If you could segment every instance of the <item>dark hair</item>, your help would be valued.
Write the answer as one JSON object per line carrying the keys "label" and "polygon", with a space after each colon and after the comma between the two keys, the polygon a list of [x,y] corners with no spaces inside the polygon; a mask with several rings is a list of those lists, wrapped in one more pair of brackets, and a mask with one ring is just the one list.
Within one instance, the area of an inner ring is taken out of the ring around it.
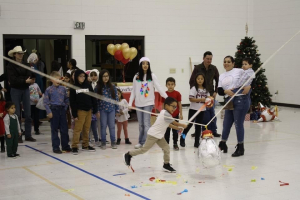
{"label": "dark hair", "polygon": [[116,95],[115,92],[114,87],[110,80],[110,74],[108,70],[104,69],[102,70],[101,71],[99,75],[99,80],[97,84],[97,93],[101,95],[102,95],[104,84],[103,79],[103,75],[106,73],[108,73],[109,79],[107,83],[106,83],[107,85],[110,89],[111,95],[114,100],[116,99]]}
{"label": "dark hair", "polygon": [[57,60],[53,60],[51,64],[51,71],[59,71],[61,67],[61,65]]}
{"label": "dark hair", "polygon": [[230,58],[231,62],[234,63],[235,61],[233,57],[229,55],[225,57],[224,60],[224,62],[226,58]]}
{"label": "dark hair", "polygon": [[15,105],[13,102],[9,101],[10,102],[6,102],[5,109],[6,111],[12,107],[14,105]]}
{"label": "dark hair", "polygon": [[91,76],[94,75],[94,76],[98,76],[96,72],[95,71],[92,71],[92,73],[91,71],[89,75]]}
{"label": "dark hair", "polygon": [[[72,77],[75,73],[76,69],[71,71],[70,79],[70,83],[74,85],[75,83],[75,79],[74,81]],[[75,77],[74,76],[74,78],[75,78]]]}
{"label": "dark hair", "polygon": [[[139,70],[138,75],[136,79],[137,80],[143,81],[144,73],[144,69],[143,71],[142,64],[144,62],[141,62],[139,66]],[[147,81],[150,80],[152,81],[152,77],[151,73],[152,74],[150,66],[150,62],[148,62],[148,67],[149,65],[147,72],[146,79]]]}
{"label": "dark hair", "polygon": [[36,78],[36,74],[35,73],[31,73],[30,77],[31,79],[35,79]]}
{"label": "dark hair", "polygon": [[164,102],[164,106],[167,105],[169,105],[173,103],[173,102],[177,102],[176,103],[178,102],[173,98],[171,97],[167,97]]}
{"label": "dark hair", "polygon": [[249,58],[245,58],[241,61],[244,61],[248,63],[250,65],[254,64],[253,63],[253,59]]}
{"label": "dark hair", "polygon": [[202,77],[203,75],[204,81],[202,85],[205,90],[206,88],[206,84],[205,75],[202,73],[197,73],[195,77],[194,83],[196,84],[194,84],[196,91],[198,91],[198,87],[199,87],[197,83],[197,77],[201,75]]}
{"label": "dark hair", "polygon": [[176,83],[174,78],[173,77],[169,77],[168,79],[167,77],[166,84],[169,82],[174,82],[174,85]]}
{"label": "dark hair", "polygon": [[69,78],[70,80],[71,76],[69,73],[68,73],[67,73],[63,76]]}
{"label": "dark hair", "polygon": [[2,92],[0,92],[0,101],[5,101],[5,100],[4,96]]}
{"label": "dark hair", "polygon": [[117,87],[117,92],[120,92],[121,94],[121,99],[124,99],[122,92],[119,87],[118,89]]}
{"label": "dark hair", "polygon": [[203,59],[204,58],[208,55],[212,55],[213,57],[213,55],[210,51],[206,51],[203,55]]}
{"label": "dark hair", "polygon": [[70,59],[69,62],[72,66],[72,70],[74,67],[77,67],[77,63],[75,59]]}

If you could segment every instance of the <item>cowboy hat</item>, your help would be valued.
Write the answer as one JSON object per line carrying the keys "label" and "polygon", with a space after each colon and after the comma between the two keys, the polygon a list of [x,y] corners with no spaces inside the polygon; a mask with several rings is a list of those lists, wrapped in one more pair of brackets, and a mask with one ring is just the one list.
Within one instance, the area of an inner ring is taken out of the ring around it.
{"label": "cowboy hat", "polygon": [[12,57],[13,57],[13,54],[16,53],[25,53],[26,51],[27,50],[23,51],[21,46],[17,46],[15,47],[13,48],[15,49],[10,50],[8,53],[9,56]]}

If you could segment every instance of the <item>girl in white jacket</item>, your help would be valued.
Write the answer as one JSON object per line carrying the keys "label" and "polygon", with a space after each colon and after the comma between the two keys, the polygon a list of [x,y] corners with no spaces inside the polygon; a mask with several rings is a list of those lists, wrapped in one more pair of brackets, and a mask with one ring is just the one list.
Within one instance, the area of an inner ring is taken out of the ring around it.
{"label": "girl in white jacket", "polygon": [[[154,105],[155,93],[154,87],[158,91],[163,98],[167,98],[167,94],[165,92],[161,87],[157,78],[154,73],[151,72],[150,63],[150,59],[146,57],[142,57],[139,62],[139,72],[134,76],[133,81],[133,90],[132,90],[129,102],[129,106],[132,106],[134,99],[135,101],[135,106],[140,109],[151,112]],[[139,143],[134,147],[137,149],[141,148],[145,143],[148,130],[150,127],[150,114],[138,111],[137,112],[137,116],[139,124]]]}

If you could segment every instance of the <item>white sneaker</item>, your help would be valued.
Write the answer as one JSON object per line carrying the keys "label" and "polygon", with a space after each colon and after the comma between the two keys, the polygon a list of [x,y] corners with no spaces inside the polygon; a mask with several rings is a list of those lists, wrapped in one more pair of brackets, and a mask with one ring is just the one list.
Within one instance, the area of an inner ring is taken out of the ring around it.
{"label": "white sneaker", "polygon": [[138,149],[142,147],[144,145],[138,144],[134,146],[136,150],[137,149]]}

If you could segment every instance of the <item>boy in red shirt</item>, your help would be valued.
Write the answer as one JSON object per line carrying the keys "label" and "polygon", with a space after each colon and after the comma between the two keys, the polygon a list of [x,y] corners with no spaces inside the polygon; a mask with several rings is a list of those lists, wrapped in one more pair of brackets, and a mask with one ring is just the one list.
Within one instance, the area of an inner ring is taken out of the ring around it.
{"label": "boy in red shirt", "polygon": [[[168,89],[166,92],[169,98],[170,97],[174,98],[178,103],[177,109],[173,112],[172,117],[175,118],[182,120],[183,120],[182,110],[181,99],[181,95],[178,91],[174,90],[175,86],[176,86],[175,81],[176,80],[172,77],[168,77],[166,81],[166,86]],[[175,151],[179,151],[179,148],[177,143],[178,141],[178,134],[177,130],[173,129],[172,128],[173,136],[173,146]],[[171,128],[167,128],[166,132],[165,133],[165,139],[169,145],[170,136],[170,132]]]}

